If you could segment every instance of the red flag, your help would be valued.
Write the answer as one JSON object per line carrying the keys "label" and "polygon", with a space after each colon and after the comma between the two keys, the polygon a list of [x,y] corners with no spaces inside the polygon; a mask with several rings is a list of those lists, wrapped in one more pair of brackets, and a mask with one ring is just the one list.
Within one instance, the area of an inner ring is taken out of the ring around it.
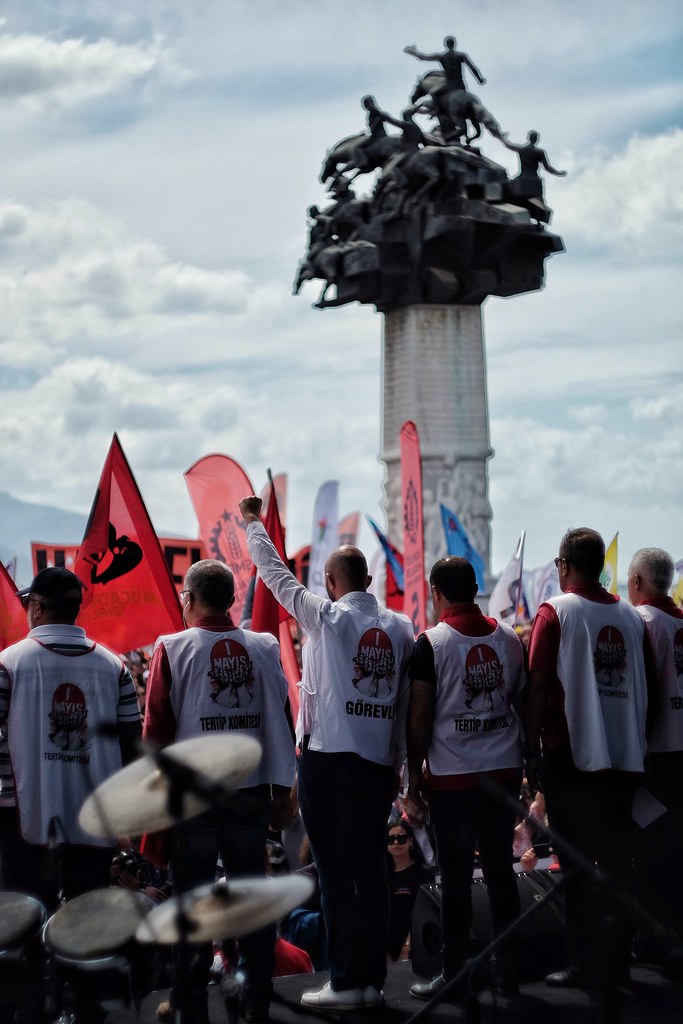
{"label": "red flag", "polygon": [[17,588],[4,564],[0,561],[0,649],[4,649],[25,638],[28,632],[27,615],[20,598],[16,596]]}
{"label": "red flag", "polygon": [[[253,601],[251,628],[257,632],[270,632],[280,640],[281,661],[289,684],[289,695],[292,717],[296,721],[299,705],[298,683],[301,677],[300,670],[294,649],[291,631],[289,625],[290,617],[288,613],[278,602],[261,580],[257,577]],[[264,522],[265,529],[283,561],[288,564],[285,546],[284,532],[279,515],[276,489],[271,479],[271,487]]]}
{"label": "red flag", "polygon": [[82,608],[78,622],[90,636],[118,652],[124,652],[153,643],[159,635],[180,630],[183,626],[180,604],[168,567],[141,495],[116,434],[114,434],[101,476],[82,543],[73,570],[85,585]]}
{"label": "red flag", "polygon": [[241,498],[254,493],[253,486],[242,467],[234,460],[224,455],[214,454],[199,459],[184,474],[199,524],[199,532],[209,557],[227,564],[233,572],[235,583],[235,601],[230,613],[236,623],[240,621],[252,571],[252,565],[246,542],[246,524],[237,511]]}
{"label": "red flag", "polygon": [[411,421],[406,421],[402,426],[400,434],[402,494],[402,510],[404,541],[404,612],[411,618],[416,635],[427,628],[424,572],[423,512],[422,503],[422,481],[419,439],[416,425]]}
{"label": "red flag", "polygon": [[[272,479],[272,483],[274,487],[277,501],[280,520],[283,525],[283,530],[286,522],[287,477],[287,473],[278,473]],[[271,492],[271,484],[269,480],[266,484],[261,492],[260,496],[263,502],[263,509],[262,516],[264,520],[268,509],[268,503]]]}

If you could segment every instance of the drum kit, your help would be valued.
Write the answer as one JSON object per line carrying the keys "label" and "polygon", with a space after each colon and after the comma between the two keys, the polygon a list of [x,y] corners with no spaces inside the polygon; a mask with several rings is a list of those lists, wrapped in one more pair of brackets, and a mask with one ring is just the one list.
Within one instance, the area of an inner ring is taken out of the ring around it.
{"label": "drum kit", "polygon": [[[0,988],[13,996],[18,1021],[76,1024],[91,1019],[92,1007],[101,1022],[110,1010],[122,1006],[139,1008],[141,998],[150,990],[155,947],[177,945],[176,974],[179,992],[196,944],[233,939],[268,925],[309,899],[313,883],[301,875],[275,877],[254,877],[203,885],[157,905],[146,893],[115,887],[87,892],[62,904],[50,918],[41,903],[26,894],[0,892]],[[114,837],[162,831],[196,816],[207,808],[228,806],[232,794],[253,771],[261,757],[260,745],[252,738],[221,735],[181,741],[162,750],[148,747],[148,753],[119,771],[94,790],[80,809],[79,825],[95,837]],[[237,1023],[237,1002],[225,1000],[229,1024]],[[189,1007],[174,1007],[176,1024],[189,1020]]]}

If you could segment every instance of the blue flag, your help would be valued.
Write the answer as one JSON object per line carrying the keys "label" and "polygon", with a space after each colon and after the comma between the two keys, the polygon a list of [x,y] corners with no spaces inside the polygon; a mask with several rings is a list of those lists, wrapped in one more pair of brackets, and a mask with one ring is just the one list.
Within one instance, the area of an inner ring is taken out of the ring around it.
{"label": "blue flag", "polygon": [[443,526],[445,534],[448,555],[464,558],[471,563],[475,571],[479,592],[485,592],[484,567],[483,559],[473,547],[465,530],[455,514],[442,504],[440,506]]}
{"label": "blue flag", "polygon": [[404,569],[397,557],[395,548],[371,517],[366,516],[380,543],[384,552],[387,562],[393,572],[396,583],[400,590],[404,590]]}

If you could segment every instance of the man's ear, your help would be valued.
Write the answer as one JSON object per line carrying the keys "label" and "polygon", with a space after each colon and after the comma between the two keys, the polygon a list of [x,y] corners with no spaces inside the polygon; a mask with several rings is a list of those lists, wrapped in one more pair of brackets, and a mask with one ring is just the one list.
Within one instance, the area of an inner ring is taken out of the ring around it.
{"label": "man's ear", "polygon": [[234,604],[236,599],[236,597],[233,593],[233,596],[229,603],[227,607],[228,611]]}

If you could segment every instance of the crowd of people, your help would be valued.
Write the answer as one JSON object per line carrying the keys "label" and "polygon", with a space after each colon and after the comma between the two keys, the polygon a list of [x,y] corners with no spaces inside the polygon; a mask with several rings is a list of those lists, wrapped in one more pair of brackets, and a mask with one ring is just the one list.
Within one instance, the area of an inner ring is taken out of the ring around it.
{"label": "crowd of people", "polygon": [[[325,563],[326,598],[310,592],[281,560],[262,523],[260,499],[250,495],[240,503],[251,557],[263,582],[303,630],[300,707],[295,729],[276,638],[244,629],[231,616],[235,585],[228,565],[207,559],[190,566],[180,595],[185,629],[158,639],[151,657],[133,651],[124,661],[90,640],[76,624],[81,603],[81,583],[68,569],[44,568],[20,594],[27,610],[28,637],[0,653],[0,874],[1,890],[36,897],[48,915],[81,894],[113,885],[141,891],[154,904],[226,875],[229,880],[286,869],[307,872],[316,882],[313,897],[280,921],[239,937],[236,949],[204,943],[184,968],[176,955],[169,967],[172,988],[156,1012],[161,1021],[172,1020],[179,1006],[190,1024],[208,1024],[207,983],[230,964],[242,977],[241,1000],[248,1023],[268,1021],[274,975],[291,970],[326,970],[330,978],[301,996],[303,1006],[346,1013],[381,1008],[388,963],[410,956],[410,918],[420,885],[439,877],[441,897],[441,972],[430,980],[415,980],[409,993],[417,999],[463,999],[470,979],[473,868],[477,857],[489,893],[492,945],[487,983],[500,998],[518,994],[518,949],[514,928],[521,906],[512,858],[533,869],[536,843],[550,841],[562,868],[569,963],[545,978],[552,987],[576,986],[611,995],[627,980],[634,944],[662,963],[682,937],[682,897],[664,889],[665,875],[648,870],[683,854],[683,613],[668,595],[674,566],[668,553],[654,548],[637,551],[628,570],[629,603],[609,594],[599,583],[606,547],[595,530],[569,530],[561,540],[556,561],[562,594],[540,606],[526,647],[514,629],[485,615],[478,604],[475,569],[461,557],[442,558],[432,568],[429,580],[435,623],[415,640],[409,618],[381,607],[370,592],[367,562],[359,548],[344,545]],[[165,835],[97,839],[80,828],[79,811],[89,794],[141,753],[141,739],[161,747],[218,731],[258,738],[262,759],[226,805],[208,808]],[[91,1002],[76,999],[76,1019],[97,1020]]]}

